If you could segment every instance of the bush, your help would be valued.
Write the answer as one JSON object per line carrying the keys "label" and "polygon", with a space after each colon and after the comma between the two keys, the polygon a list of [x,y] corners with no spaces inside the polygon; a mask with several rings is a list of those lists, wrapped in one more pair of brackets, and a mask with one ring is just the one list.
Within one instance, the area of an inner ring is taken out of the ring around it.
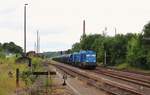
{"label": "bush", "polygon": [[129,68],[129,64],[128,63],[124,63],[122,64],[118,64],[117,67],[119,69],[125,69]]}
{"label": "bush", "polygon": [[2,52],[0,52],[0,58],[5,59],[6,57],[4,53]]}
{"label": "bush", "polygon": [[30,85],[34,83],[37,77],[37,76],[32,75],[32,72],[37,71],[43,70],[42,65],[41,67],[42,63],[42,59],[37,57],[38,58],[33,57],[32,60],[32,71],[31,73],[31,68],[28,68],[24,70],[21,76],[22,80],[24,81],[26,85]]}

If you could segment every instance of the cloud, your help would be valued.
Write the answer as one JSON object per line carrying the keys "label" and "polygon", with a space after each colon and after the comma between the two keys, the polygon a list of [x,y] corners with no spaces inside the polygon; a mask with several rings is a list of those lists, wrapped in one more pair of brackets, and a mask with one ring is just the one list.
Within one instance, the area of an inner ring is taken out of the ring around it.
{"label": "cloud", "polygon": [[34,44],[36,40],[36,31],[38,30],[40,31],[41,45],[41,51],[45,51],[60,50],[71,48],[72,44],[80,40],[80,36],[82,35],[82,22],[84,18],[86,21],[86,34],[102,33],[102,32],[106,26],[108,28],[107,35],[114,35],[114,29],[116,26],[117,33],[121,33],[126,34],[124,33],[132,32],[136,33],[140,32],[145,24],[149,21],[150,17],[150,10],[149,5],[150,1],[148,0],[92,0],[0,0],[0,37],[0,42],[4,42],[13,41],[19,45],[23,46],[23,26],[24,20],[23,16],[24,4],[28,2],[27,11],[27,50],[34,50]]}

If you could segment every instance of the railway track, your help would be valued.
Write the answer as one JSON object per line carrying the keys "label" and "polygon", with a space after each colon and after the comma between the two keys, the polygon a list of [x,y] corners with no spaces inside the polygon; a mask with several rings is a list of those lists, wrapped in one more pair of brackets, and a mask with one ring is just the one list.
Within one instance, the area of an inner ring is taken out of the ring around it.
{"label": "railway track", "polygon": [[119,79],[133,83],[143,86],[150,88],[150,76],[145,76],[145,77],[142,75],[131,73],[127,72],[129,73],[118,71],[106,69],[98,68],[97,69],[93,71],[96,73],[101,74],[115,78]]}
{"label": "railway track", "polygon": [[[137,71],[129,70],[124,69],[122,70],[112,67],[107,66],[106,68],[105,66],[106,70],[107,69],[116,71],[121,72],[129,73],[130,75],[130,73],[138,75],[149,76],[150,76],[150,73],[146,72]],[[104,66],[98,66],[98,68],[104,68],[104,67]]]}
{"label": "railway track", "polygon": [[62,71],[74,77],[78,77],[78,78],[87,82],[87,84],[91,85],[99,89],[103,90],[108,93],[115,95],[147,95],[149,94],[145,94],[144,92],[142,92],[139,90],[131,86],[123,84],[113,81],[103,78],[97,75],[93,75],[93,74],[84,70],[81,70],[77,68],[74,68],[74,67],[62,64],[60,64],[57,62],[52,61],[52,64],[53,62],[57,64],[53,64],[53,65]]}
{"label": "railway track", "polygon": [[103,70],[109,71],[110,73],[110,71],[114,73],[121,73],[123,75],[129,76],[130,77],[137,78],[141,81],[145,81],[144,82],[148,81],[150,83],[149,79],[150,81],[150,73],[137,72],[133,71],[124,70],[120,70],[113,68],[107,67],[106,66],[104,70],[104,68],[104,67],[97,67],[97,70]]}

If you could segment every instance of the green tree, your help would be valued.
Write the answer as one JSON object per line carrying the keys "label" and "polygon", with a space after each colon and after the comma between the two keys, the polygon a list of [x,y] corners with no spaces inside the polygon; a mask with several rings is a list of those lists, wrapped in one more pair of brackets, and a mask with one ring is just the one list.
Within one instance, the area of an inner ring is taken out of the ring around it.
{"label": "green tree", "polygon": [[150,37],[150,22],[144,26],[143,31],[144,32],[143,36],[146,37]]}
{"label": "green tree", "polygon": [[112,45],[110,49],[112,50],[110,50],[111,52],[110,51],[111,56],[111,64],[115,65],[116,64],[124,63],[125,61],[127,49],[126,47],[127,45],[127,40],[125,36],[123,35],[118,34],[118,36],[117,34],[114,38],[113,36],[113,40],[111,42],[112,44],[110,45]]}
{"label": "green tree", "polygon": [[1,42],[0,45],[0,52],[4,51],[3,50]]}
{"label": "green tree", "polygon": [[5,52],[16,53],[22,53],[23,51],[23,49],[19,46],[12,42],[8,42],[10,43],[4,43],[3,46],[2,46],[5,51]]}
{"label": "green tree", "polygon": [[141,37],[142,41],[142,45],[145,51],[146,55],[147,62],[149,69],[150,67],[150,22],[148,23],[144,26],[143,31],[144,32],[142,36]]}
{"label": "green tree", "polygon": [[80,43],[76,43],[72,45],[72,50],[70,51],[75,52],[76,52],[81,50]]}
{"label": "green tree", "polygon": [[99,38],[100,37],[102,36],[98,34],[90,35],[92,34],[88,35],[83,39],[80,41],[81,49],[86,50],[92,50],[93,48],[92,47],[93,42],[94,44],[95,39]]}
{"label": "green tree", "polygon": [[101,37],[96,38],[92,45],[92,48],[95,52],[96,50],[97,56],[97,61],[99,62],[103,62],[104,60],[104,46],[103,45],[104,41],[104,37],[103,36],[99,36]]}
{"label": "green tree", "polygon": [[145,69],[148,69],[148,66],[145,51],[144,53],[144,49],[141,44],[140,35],[136,35],[133,37],[132,38],[128,43],[127,48],[128,52],[127,53],[127,62],[130,63],[131,66]]}
{"label": "green tree", "polygon": [[81,37],[80,42],[78,43],[73,44],[71,51],[74,52],[74,51],[85,50],[92,50],[96,51],[97,55],[97,61],[99,62],[103,62],[104,60],[104,54],[106,50],[107,58],[107,65],[111,65],[114,66],[120,64],[125,63],[125,62],[131,66],[141,68],[147,69],[150,68],[150,43],[148,44],[143,42],[149,42],[150,36],[150,22],[144,26],[143,30],[143,34],[139,34],[127,33],[126,35],[120,34],[119,34],[115,36],[103,36],[99,34],[94,34],[86,35],[85,37]]}

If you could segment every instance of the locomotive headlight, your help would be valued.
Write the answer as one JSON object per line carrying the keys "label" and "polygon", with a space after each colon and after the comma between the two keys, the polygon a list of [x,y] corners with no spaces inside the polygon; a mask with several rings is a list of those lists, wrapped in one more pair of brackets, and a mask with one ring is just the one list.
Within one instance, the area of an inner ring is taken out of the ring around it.
{"label": "locomotive headlight", "polygon": [[89,53],[88,55],[85,56],[90,57]]}
{"label": "locomotive headlight", "polygon": [[96,57],[96,55],[91,55],[94,57]]}

